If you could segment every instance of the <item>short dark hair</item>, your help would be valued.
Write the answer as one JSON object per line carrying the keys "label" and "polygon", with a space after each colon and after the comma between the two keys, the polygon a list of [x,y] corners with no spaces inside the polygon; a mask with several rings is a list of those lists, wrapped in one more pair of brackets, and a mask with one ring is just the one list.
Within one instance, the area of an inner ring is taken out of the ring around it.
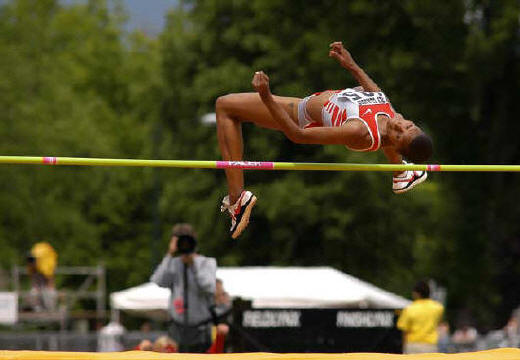
{"label": "short dark hair", "polygon": [[422,163],[428,160],[432,156],[433,150],[433,143],[431,138],[423,132],[420,132],[409,144],[402,153],[407,160],[414,163]]}
{"label": "short dark hair", "polygon": [[413,291],[417,293],[422,298],[429,298],[430,296],[430,288],[427,282],[423,280],[419,280],[415,285],[413,289]]}
{"label": "short dark hair", "polygon": [[187,223],[178,223],[173,226],[172,231],[172,236],[178,236],[176,237],[185,236],[189,236],[194,238],[198,238],[197,237],[196,233],[192,225]]}

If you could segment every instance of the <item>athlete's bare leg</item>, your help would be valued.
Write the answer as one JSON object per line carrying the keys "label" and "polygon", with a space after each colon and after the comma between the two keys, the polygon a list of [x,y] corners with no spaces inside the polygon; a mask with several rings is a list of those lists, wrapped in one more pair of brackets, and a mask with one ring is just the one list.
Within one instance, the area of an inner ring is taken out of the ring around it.
{"label": "athlete's bare leg", "polygon": [[[281,130],[274,118],[273,118],[257,93],[240,93],[222,96],[218,98],[216,102],[217,134],[222,158],[226,161],[241,161],[243,156],[243,143],[241,127],[242,122],[250,122],[262,127],[277,130]],[[225,169],[228,185],[228,190],[231,204],[235,203],[239,197],[244,187],[243,171],[240,169]],[[302,99],[289,97],[281,97],[275,96],[275,100],[280,103],[294,121],[297,123],[297,112],[298,104]]]}

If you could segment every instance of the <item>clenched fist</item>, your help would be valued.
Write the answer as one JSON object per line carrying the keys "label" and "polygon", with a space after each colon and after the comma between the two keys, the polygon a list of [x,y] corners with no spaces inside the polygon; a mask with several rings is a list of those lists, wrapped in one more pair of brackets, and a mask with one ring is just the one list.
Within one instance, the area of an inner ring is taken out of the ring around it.
{"label": "clenched fist", "polygon": [[262,98],[264,98],[270,95],[271,94],[269,86],[269,77],[262,71],[257,71],[254,75],[252,82],[252,85]]}

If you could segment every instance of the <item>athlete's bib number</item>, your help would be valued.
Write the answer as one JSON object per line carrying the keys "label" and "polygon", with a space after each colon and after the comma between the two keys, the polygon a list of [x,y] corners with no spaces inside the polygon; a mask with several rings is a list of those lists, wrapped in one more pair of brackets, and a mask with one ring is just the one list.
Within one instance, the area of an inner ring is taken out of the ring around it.
{"label": "athlete's bib number", "polygon": [[387,103],[386,96],[381,92],[364,92],[347,89],[338,94],[338,97],[345,98],[352,102],[356,103],[359,105],[382,104]]}

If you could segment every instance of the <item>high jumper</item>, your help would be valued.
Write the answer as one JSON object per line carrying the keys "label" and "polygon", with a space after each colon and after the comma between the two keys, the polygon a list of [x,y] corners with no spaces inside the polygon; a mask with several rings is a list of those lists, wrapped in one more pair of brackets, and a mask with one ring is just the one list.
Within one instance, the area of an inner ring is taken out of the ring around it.
{"label": "high jumper", "polygon": [[[375,83],[354,60],[341,42],[334,42],[330,45],[329,56],[333,58],[355,78],[360,86],[341,90],[329,90],[312,94],[304,98],[286,97],[273,95],[270,90],[268,76],[262,71],[255,72],[252,83],[256,93],[236,93],[219,97],[216,102],[217,131],[219,146],[223,160],[230,161],[241,161],[243,156],[243,141],[241,127],[242,122],[251,122],[261,127],[282,131],[292,142],[302,144],[334,144],[343,145],[352,151],[371,152],[381,149],[390,163],[401,164],[405,159],[414,163],[421,163],[429,159],[433,151],[433,146],[430,137],[411,121],[406,119],[394,110],[388,98]],[[243,169],[225,169],[228,187],[228,195],[223,198],[221,208],[222,212],[227,211],[231,218],[230,234],[232,238],[238,237],[248,224],[251,211],[257,199],[253,193],[244,189]],[[424,181],[427,177],[426,171],[415,171],[394,172],[392,189],[394,193],[403,193]]]}

